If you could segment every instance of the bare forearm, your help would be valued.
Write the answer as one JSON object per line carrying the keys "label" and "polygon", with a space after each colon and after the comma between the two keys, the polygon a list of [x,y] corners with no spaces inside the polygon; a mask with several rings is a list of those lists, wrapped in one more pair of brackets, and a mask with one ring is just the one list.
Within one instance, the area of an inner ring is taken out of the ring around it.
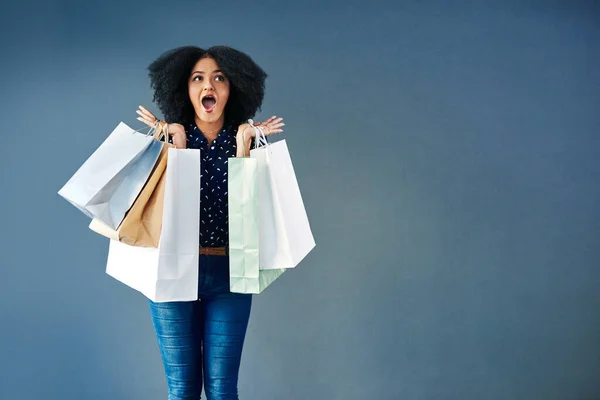
{"label": "bare forearm", "polygon": [[236,145],[237,149],[236,153],[236,157],[245,157],[249,156],[251,143],[252,139],[251,130],[254,129],[247,124],[242,124],[238,129],[236,137]]}
{"label": "bare forearm", "polygon": [[236,137],[236,146],[237,148],[236,153],[236,157],[248,157],[250,154],[250,147],[252,138],[250,137],[244,139],[241,134],[237,133],[239,134]]}

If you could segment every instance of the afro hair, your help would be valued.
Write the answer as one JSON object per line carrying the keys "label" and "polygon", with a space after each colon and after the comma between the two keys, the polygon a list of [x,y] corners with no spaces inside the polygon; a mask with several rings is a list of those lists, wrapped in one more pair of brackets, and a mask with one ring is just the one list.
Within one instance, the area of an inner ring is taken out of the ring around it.
{"label": "afro hair", "polygon": [[230,82],[230,95],[224,112],[226,125],[238,125],[253,117],[260,108],[264,97],[265,83],[267,75],[247,54],[226,46],[215,46],[206,50],[193,46],[184,46],[167,51],[148,66],[151,87],[154,91],[153,100],[157,105],[167,121],[179,123],[186,125],[193,122],[195,113],[188,94],[188,81],[194,65],[202,58],[213,58]]}

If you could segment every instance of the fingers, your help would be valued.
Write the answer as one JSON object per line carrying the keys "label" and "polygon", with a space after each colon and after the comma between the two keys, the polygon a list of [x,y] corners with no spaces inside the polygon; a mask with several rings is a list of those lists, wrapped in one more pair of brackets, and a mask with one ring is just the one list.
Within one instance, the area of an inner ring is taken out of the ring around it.
{"label": "fingers", "polygon": [[274,115],[261,123],[256,123],[253,125],[261,129],[262,133],[266,136],[273,134],[284,132],[283,131],[282,127],[286,125],[282,122],[283,118],[279,117],[279,118]]}
{"label": "fingers", "polygon": [[275,119],[271,119],[271,121],[262,127],[264,129],[265,135],[267,135],[279,133],[283,132],[283,128],[286,124],[282,122],[284,118],[277,118]]}
{"label": "fingers", "polygon": [[278,124],[268,125],[269,128],[273,129],[277,129],[282,127],[286,125],[283,123],[276,123]]}
{"label": "fingers", "polygon": [[173,142],[173,143],[177,149],[185,149],[186,147],[186,142],[178,139],[174,137]]}
{"label": "fingers", "polygon": [[137,118],[135,118],[143,123],[144,123],[150,127],[153,127],[157,124],[153,121],[150,121],[140,117]]}
{"label": "fingers", "polygon": [[146,116],[142,115],[138,110],[138,114],[141,116],[136,119],[146,124],[151,127],[154,127],[156,124],[156,119],[151,119]]}
{"label": "fingers", "polygon": [[268,118],[268,119],[261,123],[257,123],[254,125],[266,125],[270,123],[274,120],[275,120],[276,116],[274,115]]}
{"label": "fingers", "polygon": [[267,125],[276,124],[282,121],[284,119],[280,117],[278,118],[274,115],[273,115],[263,122],[254,125]]}
{"label": "fingers", "polygon": [[145,115],[146,116],[150,119],[156,120],[157,119],[156,116],[149,111],[144,107],[141,105],[139,105],[139,109],[138,113],[141,115]]}
{"label": "fingers", "polygon": [[[184,131],[180,132],[177,128],[174,133],[170,132],[169,133],[171,137],[172,135],[172,141],[176,148],[181,149],[185,149],[187,144],[187,137]],[[178,124],[169,124],[171,125],[175,125],[176,129]]]}
{"label": "fingers", "polygon": [[169,123],[168,126],[168,131],[170,136],[175,136],[173,135],[179,134],[183,135],[185,138],[186,133],[185,130],[182,125],[175,123]]}
{"label": "fingers", "polygon": [[266,135],[274,133],[279,133],[283,132],[283,128],[282,130],[281,127],[261,127]]}
{"label": "fingers", "polygon": [[284,130],[279,128],[281,127],[275,127],[259,126],[258,128],[262,133],[264,136],[268,136],[273,134],[282,133],[283,131]]}
{"label": "fingers", "polygon": [[138,110],[136,110],[136,113],[140,116],[136,119],[142,122],[151,127],[154,127],[156,123],[157,119],[153,114],[142,106],[140,105]]}

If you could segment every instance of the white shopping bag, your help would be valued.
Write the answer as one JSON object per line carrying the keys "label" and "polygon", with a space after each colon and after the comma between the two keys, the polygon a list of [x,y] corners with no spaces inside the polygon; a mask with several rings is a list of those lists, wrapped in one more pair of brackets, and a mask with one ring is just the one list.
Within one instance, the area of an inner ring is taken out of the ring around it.
{"label": "white shopping bag", "polygon": [[288,149],[285,140],[270,144],[263,140],[267,144],[259,147],[259,135],[257,134],[257,147],[250,152],[250,156],[258,161],[257,173],[259,210],[259,245],[260,270],[286,268],[293,268],[315,247],[315,243],[304,206]]}
{"label": "white shopping bag", "polygon": [[179,301],[190,301],[198,299],[199,216],[200,208],[200,150],[192,149],[178,149],[170,148],[168,151],[162,229],[158,248],[147,248],[130,246],[111,239],[110,243],[106,273],[134,289],[139,291],[151,300],[156,302]]}
{"label": "white shopping bag", "polygon": [[164,143],[159,141],[155,137],[136,132],[122,121],[101,145],[86,161],[57,193],[67,200],[89,217],[99,219],[112,229],[117,229],[129,209],[145,184],[158,158]]}

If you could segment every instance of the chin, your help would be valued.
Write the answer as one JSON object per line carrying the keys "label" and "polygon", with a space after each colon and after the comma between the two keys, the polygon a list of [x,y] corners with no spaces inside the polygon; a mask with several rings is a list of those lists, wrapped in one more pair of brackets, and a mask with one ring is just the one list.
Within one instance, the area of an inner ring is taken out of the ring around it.
{"label": "chin", "polygon": [[201,121],[208,123],[213,123],[218,121],[222,118],[223,114],[224,113],[218,113],[218,114],[214,112],[210,113],[204,112],[204,109],[198,116]]}

